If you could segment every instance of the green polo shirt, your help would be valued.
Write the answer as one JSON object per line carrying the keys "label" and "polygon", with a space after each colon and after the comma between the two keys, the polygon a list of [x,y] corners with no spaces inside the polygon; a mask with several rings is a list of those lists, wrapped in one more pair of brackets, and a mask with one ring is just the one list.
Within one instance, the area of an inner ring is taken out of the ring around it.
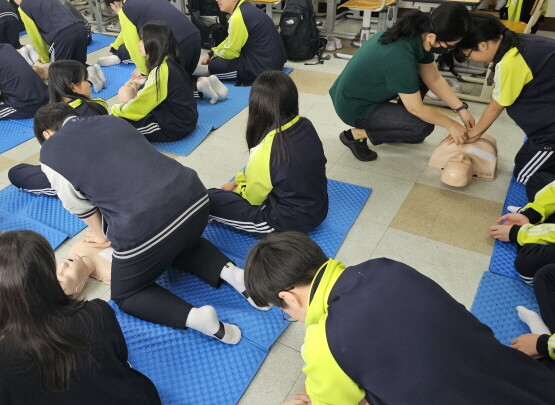
{"label": "green polo shirt", "polygon": [[424,50],[421,37],[403,38],[386,45],[380,44],[379,39],[384,31],[371,36],[348,63],[343,71],[331,88],[329,92],[337,114],[346,124],[354,126],[357,118],[368,119],[378,103],[385,102],[397,97],[399,93],[410,94],[416,93],[420,89],[419,64],[426,64],[434,62],[434,54]]}

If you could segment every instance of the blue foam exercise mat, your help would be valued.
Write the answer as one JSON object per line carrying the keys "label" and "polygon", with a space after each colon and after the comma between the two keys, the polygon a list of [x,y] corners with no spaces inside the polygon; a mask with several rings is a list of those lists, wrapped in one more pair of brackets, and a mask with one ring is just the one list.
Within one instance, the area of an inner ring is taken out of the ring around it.
{"label": "blue foam exercise mat", "polygon": [[197,125],[194,131],[185,138],[181,140],[173,142],[152,142],[152,144],[158,151],[184,156],[188,156],[206,137],[212,129],[211,125],[203,124],[205,125]]}
{"label": "blue foam exercise mat", "polygon": [[[309,235],[323,250],[328,257],[335,257],[348,232],[371,193],[371,189],[334,180],[328,180],[329,209],[327,217],[321,225]],[[249,249],[265,235],[250,234],[213,221],[206,228],[204,236],[215,244],[218,248],[238,265],[242,267]]]}
{"label": "blue foam exercise mat", "polygon": [[130,78],[131,74],[135,69],[135,65],[131,64],[124,64],[122,63],[117,65],[105,67],[101,67],[102,70],[106,78],[106,87],[99,92],[95,92],[92,88],[92,96],[102,98],[106,100],[114,96],[118,93],[119,88]]}
{"label": "blue foam exercise mat", "polygon": [[91,53],[98,50],[108,46],[116,40],[114,39],[116,38],[100,34],[94,33],[92,35],[92,42],[87,47],[87,53]]}
{"label": "blue foam exercise mat", "polygon": [[241,328],[243,337],[238,345],[226,345],[192,330],[180,330],[139,320],[122,312],[111,300],[110,304],[115,310],[127,343],[129,352],[129,360],[133,367],[148,376],[157,387],[163,404],[236,404],[254,376],[266,356],[271,345],[287,326],[288,322],[283,321],[281,311],[275,308],[267,312],[259,311],[250,306],[242,296],[226,283],[218,289],[214,289],[196,277],[171,268],[158,280],[159,284],[196,306],[213,305],[222,321],[236,324]]}
{"label": "blue foam exercise mat", "polygon": [[526,192],[526,186],[517,182],[513,176],[508,188],[506,197],[503,208],[503,215],[508,213],[507,207],[511,205],[513,206],[522,207],[528,203]]}
{"label": "blue foam exercise mat", "polygon": [[[503,242],[496,240],[494,246],[490,263],[489,270],[491,272],[518,280],[521,280],[514,266],[514,261],[516,256],[517,250],[516,244],[509,242]],[[521,207],[527,204],[527,200],[525,186],[519,183],[518,184],[514,178],[512,178],[508,189],[506,199],[503,208],[503,215],[508,213],[507,208],[509,205]]]}
{"label": "blue foam exercise mat", "polygon": [[489,326],[493,331],[497,339],[503,344],[508,345],[512,339],[526,333],[530,333],[530,328],[519,319],[515,307],[521,305],[531,310],[539,313],[539,309],[534,294],[533,288],[523,282],[489,272],[485,272],[480,282],[470,311],[483,323]]}
{"label": "blue foam exercise mat", "polygon": [[[213,129],[218,129],[248,106],[248,103],[251,86],[235,86],[234,82],[225,81],[224,84],[228,89],[228,95],[226,100],[220,101],[215,104],[210,104],[208,99],[203,99],[197,100],[197,108],[199,116],[196,129],[190,134],[183,139],[178,141],[165,143],[154,142],[153,145],[159,151],[183,156],[187,156],[200,145]],[[127,71],[126,75],[119,71],[104,70],[110,90],[116,94],[119,88],[129,77],[135,66],[131,65],[120,64],[113,66],[116,69],[123,69]],[[95,96],[106,98],[102,94],[108,90],[106,88]],[[111,85],[112,81],[118,83],[118,89],[114,89]],[[288,74],[294,69],[290,68],[284,68],[283,71]]]}
{"label": "blue foam exercise mat", "polygon": [[65,233],[58,231],[32,219],[27,217],[0,209],[0,231],[31,230],[40,234],[49,242],[53,249],[57,248],[67,237]]}
{"label": "blue foam exercise mat", "polygon": [[[13,148],[18,145],[31,139],[34,137],[32,126],[32,119],[28,120],[0,120],[0,153],[6,152],[8,150]],[[29,121],[31,122],[31,126],[28,125]]]}
{"label": "blue foam exercise mat", "polygon": [[60,199],[41,195],[36,195],[23,191],[12,185],[11,185],[0,191],[0,208],[15,215],[29,218],[46,226],[56,230],[66,235],[66,237],[72,237],[85,228],[85,224],[76,216],[68,212],[63,206]]}

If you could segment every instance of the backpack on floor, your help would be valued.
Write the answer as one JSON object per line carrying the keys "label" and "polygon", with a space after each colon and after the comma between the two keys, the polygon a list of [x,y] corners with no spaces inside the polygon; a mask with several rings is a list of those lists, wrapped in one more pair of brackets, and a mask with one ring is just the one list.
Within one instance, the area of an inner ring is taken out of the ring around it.
{"label": "backpack on floor", "polygon": [[206,49],[209,49],[218,45],[228,36],[228,28],[227,15],[220,11],[216,0],[188,0],[187,6],[191,16],[191,20],[195,26],[199,29],[201,36],[201,46]]}
{"label": "backpack on floor", "polygon": [[317,27],[313,5],[311,0],[287,0],[281,16],[279,24],[280,34],[284,44],[288,59],[295,61],[301,61],[311,59],[315,56],[321,54],[323,51],[321,44],[323,43],[325,48],[325,42],[321,41]]}

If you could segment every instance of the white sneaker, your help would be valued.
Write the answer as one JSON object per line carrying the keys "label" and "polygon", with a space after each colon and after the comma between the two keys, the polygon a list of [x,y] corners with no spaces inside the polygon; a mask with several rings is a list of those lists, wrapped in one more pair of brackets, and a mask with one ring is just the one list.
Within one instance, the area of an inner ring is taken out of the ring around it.
{"label": "white sneaker", "polygon": [[510,213],[519,213],[521,211],[522,207],[514,206],[508,206],[507,209]]}

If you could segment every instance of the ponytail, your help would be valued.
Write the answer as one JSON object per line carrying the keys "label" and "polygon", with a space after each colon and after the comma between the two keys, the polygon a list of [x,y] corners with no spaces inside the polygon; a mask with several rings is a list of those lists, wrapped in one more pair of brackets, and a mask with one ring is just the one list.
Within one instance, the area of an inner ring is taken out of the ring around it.
{"label": "ponytail", "polygon": [[429,13],[425,13],[418,10],[415,10],[410,12],[396,23],[393,27],[384,32],[378,41],[384,45],[394,42],[401,38],[412,38],[425,32],[431,32],[432,30],[429,17]]}
{"label": "ponytail", "polygon": [[412,38],[425,33],[435,33],[438,41],[449,42],[459,40],[465,36],[470,26],[470,14],[466,7],[458,3],[444,3],[434,9],[429,13],[416,10],[410,12],[393,26],[383,33],[379,40],[380,43],[385,45],[396,41],[401,38]]}

